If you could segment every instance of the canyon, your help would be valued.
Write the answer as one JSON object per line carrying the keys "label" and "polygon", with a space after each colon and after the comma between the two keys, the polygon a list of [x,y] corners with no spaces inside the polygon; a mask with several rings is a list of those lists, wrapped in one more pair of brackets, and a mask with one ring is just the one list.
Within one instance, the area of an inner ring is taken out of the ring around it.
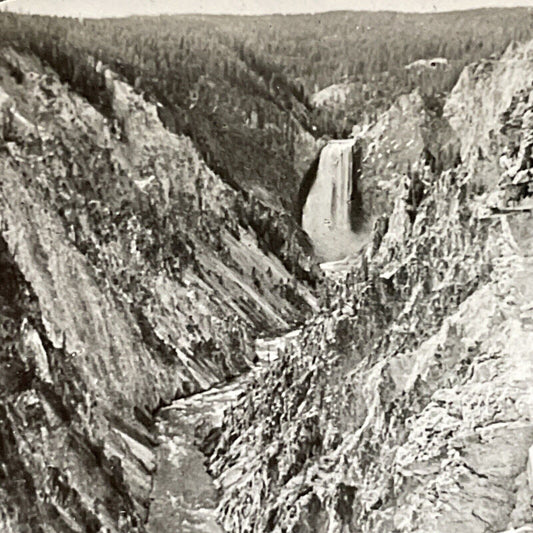
{"label": "canyon", "polygon": [[[235,185],[212,170],[191,138],[168,127],[162,104],[138,90],[108,66],[91,59],[106,106],[81,95],[36,54],[4,47],[0,58],[0,531],[10,532],[324,532],[533,532],[533,387],[533,283],[533,42],[511,45],[503,55],[468,66],[441,106],[431,106],[418,89],[399,98],[368,127],[354,129],[351,138],[314,140],[302,126],[295,127],[294,165],[305,178],[289,187],[300,194],[272,201],[272,189],[258,183]],[[292,201],[296,217],[284,208]]]}
{"label": "canyon", "polygon": [[[443,166],[453,164],[436,175],[430,168],[437,163],[421,145],[427,159],[386,185],[379,198],[371,159],[360,180],[364,207],[365,191],[381,202],[393,201],[391,214],[376,218],[368,243],[358,256],[324,265],[332,279],[319,312],[305,327],[296,346],[283,355],[249,387],[247,395],[228,412],[224,430],[211,459],[211,471],[223,495],[218,511],[225,531],[284,531],[521,532],[531,531],[532,362],[531,341],[533,310],[531,306],[532,252],[531,144],[530,117],[533,94],[533,43],[511,46],[502,58],[467,67],[445,103],[442,115],[429,120],[441,126]],[[365,144],[378,154],[388,149],[387,131],[406,124],[392,120],[395,110],[384,117],[391,126]],[[397,140],[410,150],[417,138]],[[420,180],[423,193],[414,195],[414,180]],[[450,156],[460,138],[460,158]],[[397,144],[395,154],[401,161],[403,155]],[[417,124],[428,124],[422,116]]]}

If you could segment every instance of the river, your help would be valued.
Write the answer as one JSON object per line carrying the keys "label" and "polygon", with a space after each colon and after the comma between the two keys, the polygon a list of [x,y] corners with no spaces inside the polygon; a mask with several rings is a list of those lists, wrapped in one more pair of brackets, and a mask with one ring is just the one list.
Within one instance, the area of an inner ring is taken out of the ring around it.
{"label": "river", "polygon": [[295,340],[301,330],[296,329],[280,337],[265,339],[258,339],[255,346],[258,362],[250,371],[230,381],[211,388],[205,391],[175,401],[170,405],[161,409],[157,422],[160,443],[157,453],[157,469],[154,475],[147,529],[150,533],[223,533],[216,521],[216,510],[218,503],[218,491],[206,468],[206,458],[199,448],[200,443],[211,433],[222,426],[224,413],[245,391],[247,382],[254,373],[277,358],[279,351]]}

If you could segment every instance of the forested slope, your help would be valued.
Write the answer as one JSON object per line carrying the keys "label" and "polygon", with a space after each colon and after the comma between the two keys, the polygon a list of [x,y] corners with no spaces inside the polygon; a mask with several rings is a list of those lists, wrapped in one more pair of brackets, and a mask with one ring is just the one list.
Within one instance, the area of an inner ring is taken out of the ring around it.
{"label": "forested slope", "polygon": [[[243,39],[244,45],[262,59],[278,65],[286,76],[302,84],[305,94],[309,96],[331,84],[350,83],[349,99],[339,106],[333,120],[338,132],[365,117],[373,118],[376,112],[385,110],[398,95],[409,92],[419,85],[426,95],[446,93],[453,87],[464,66],[478,59],[503,52],[511,40],[523,40],[532,36],[533,12],[527,8],[511,9],[485,9],[432,14],[381,12],[334,12],[311,15],[275,15],[263,17],[215,17],[217,24],[227,32]],[[403,67],[418,59],[435,57],[448,58],[450,67],[440,72],[430,72],[425,75],[411,74]],[[323,127],[328,124],[332,117],[325,113],[316,124]]]}
{"label": "forested slope", "polygon": [[314,140],[306,130],[310,129],[309,106],[305,105],[301,89],[286,79],[275,66],[266,66],[266,75],[245,64],[243,51],[211,21],[193,18],[129,19],[117,21],[78,21],[62,19],[15,18],[7,15],[2,18],[2,40],[24,50],[31,50],[57,70],[62,79],[100,108],[105,113],[109,114],[109,96],[105,90],[103,67],[97,68],[101,62],[119,74],[150,101],[159,101],[159,114],[168,130],[190,136],[212,169],[235,188],[253,191],[269,203],[290,210],[290,201],[296,190],[299,179],[295,159],[300,149],[313,151]]}
{"label": "forested slope", "polygon": [[[172,16],[101,20],[82,20],[4,15],[0,17],[0,39],[22,50],[31,50],[57,70],[61,78],[106,113],[109,108],[100,62],[120,74],[146,98],[160,103],[159,115],[169,130],[190,136],[210,167],[232,186],[254,192],[267,202],[292,212],[303,173],[317,152],[316,137],[348,135],[353,124],[366,118],[372,120],[400,95],[419,87],[429,106],[435,105],[434,99],[451,89],[464,65],[473,60],[502,52],[512,39],[523,39],[531,35],[533,15],[528,9],[478,11],[432,15],[336,12],[317,15],[250,17],[214,16]],[[314,106],[311,102],[315,91],[339,82],[350,82],[350,98],[332,110]],[[403,67],[414,59],[442,55],[450,60],[449,69],[419,75],[409,74]]]}

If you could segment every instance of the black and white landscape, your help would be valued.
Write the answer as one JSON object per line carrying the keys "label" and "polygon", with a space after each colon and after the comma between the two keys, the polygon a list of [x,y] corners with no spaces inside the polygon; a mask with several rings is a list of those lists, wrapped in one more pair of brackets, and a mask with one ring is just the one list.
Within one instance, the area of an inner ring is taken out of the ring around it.
{"label": "black and white landscape", "polygon": [[0,11],[0,533],[533,533],[533,11],[532,7],[424,13],[348,11],[295,15],[171,15],[104,18],[52,17]]}

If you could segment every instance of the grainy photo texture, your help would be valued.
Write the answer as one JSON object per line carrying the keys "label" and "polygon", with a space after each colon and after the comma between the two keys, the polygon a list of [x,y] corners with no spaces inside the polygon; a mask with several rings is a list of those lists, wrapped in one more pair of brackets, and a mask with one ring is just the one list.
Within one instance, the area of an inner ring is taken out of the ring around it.
{"label": "grainy photo texture", "polygon": [[533,533],[533,3],[479,0],[286,0],[262,2],[251,0],[8,0],[0,3],[0,533]]}

